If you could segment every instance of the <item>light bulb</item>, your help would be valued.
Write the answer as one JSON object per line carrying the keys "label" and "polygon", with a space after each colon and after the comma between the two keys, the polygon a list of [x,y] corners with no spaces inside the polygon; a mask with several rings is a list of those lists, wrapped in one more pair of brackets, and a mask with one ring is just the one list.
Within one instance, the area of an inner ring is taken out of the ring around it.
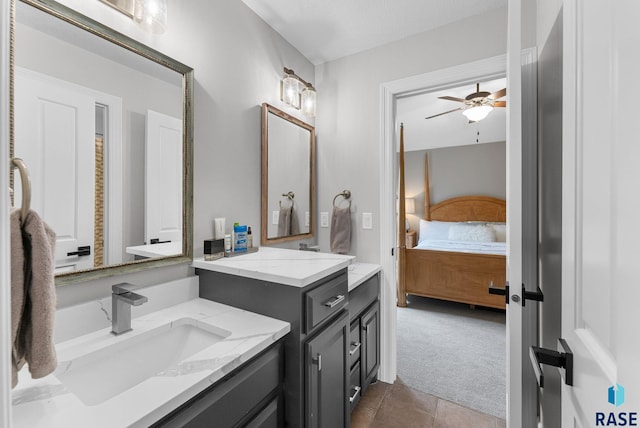
{"label": "light bulb", "polygon": [[300,108],[299,83],[298,79],[288,74],[287,74],[282,81],[282,99],[286,104],[290,105],[295,108]]}
{"label": "light bulb", "polygon": [[134,19],[144,29],[156,34],[162,34],[165,30],[167,19],[167,0],[135,0],[134,15]]}
{"label": "light bulb", "polygon": [[310,85],[304,88],[301,95],[302,101],[302,113],[306,116],[311,117],[315,117],[316,113],[316,92],[314,88]]}

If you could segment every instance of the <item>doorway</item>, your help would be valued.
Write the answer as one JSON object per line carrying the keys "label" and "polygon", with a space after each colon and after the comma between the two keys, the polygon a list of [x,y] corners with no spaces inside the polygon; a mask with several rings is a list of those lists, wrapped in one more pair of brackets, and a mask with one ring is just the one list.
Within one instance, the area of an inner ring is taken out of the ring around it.
{"label": "doorway", "polygon": [[[397,276],[395,252],[390,251],[397,246],[397,234],[395,205],[398,173],[397,158],[395,150],[399,125],[396,118],[396,100],[398,96],[448,88],[504,76],[507,66],[507,56],[503,55],[446,69],[381,84],[381,106],[380,169],[382,178],[380,204],[380,259],[383,270],[381,294],[381,311],[382,321],[381,338],[382,352],[379,379],[392,384],[397,377],[396,308],[396,280]],[[536,391],[534,379],[529,378],[524,369],[523,344],[533,343],[533,339],[523,332],[522,324],[535,327],[538,321],[522,320],[523,314],[519,305],[511,305],[511,322],[508,314],[507,363],[507,393],[508,397],[507,419],[516,421],[522,418],[522,413],[529,412],[528,406],[535,409],[535,397],[523,396]],[[511,200],[506,214],[517,221],[510,221],[511,234],[515,239],[511,254],[510,270],[512,283],[520,283],[522,257],[521,244],[522,195],[520,162],[522,154],[518,136],[518,144],[507,149],[508,176],[510,181],[507,193]],[[535,49],[522,51],[523,78],[521,86],[518,78],[517,105],[520,105],[520,86],[525,94],[535,94]],[[522,109],[525,115],[535,111],[535,96],[525,99]],[[526,403],[528,409],[523,412],[522,403]]]}

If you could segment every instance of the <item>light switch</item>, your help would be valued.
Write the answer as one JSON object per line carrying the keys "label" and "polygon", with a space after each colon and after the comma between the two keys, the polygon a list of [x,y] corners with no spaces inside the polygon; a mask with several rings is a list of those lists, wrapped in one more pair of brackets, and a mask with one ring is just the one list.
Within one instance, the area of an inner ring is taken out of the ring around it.
{"label": "light switch", "polygon": [[272,212],[272,224],[274,225],[278,225],[279,219],[279,211],[275,210],[273,211]]}
{"label": "light switch", "polygon": [[329,226],[329,213],[327,212],[321,212],[320,215],[320,226],[324,228],[330,227]]}
{"label": "light switch", "polygon": [[306,211],[305,214],[305,226],[307,226],[307,228],[310,224],[310,215],[308,211]]}
{"label": "light switch", "polygon": [[373,228],[372,223],[372,213],[363,213],[362,222],[362,228],[365,229],[371,229]]}

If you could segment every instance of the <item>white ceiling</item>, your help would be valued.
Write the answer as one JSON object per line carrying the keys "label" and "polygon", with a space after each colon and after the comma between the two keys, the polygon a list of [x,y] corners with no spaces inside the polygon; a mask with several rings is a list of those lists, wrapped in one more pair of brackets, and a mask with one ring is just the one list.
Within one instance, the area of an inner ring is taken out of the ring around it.
{"label": "white ceiling", "polygon": [[[404,123],[405,145],[405,151],[410,151],[475,144],[502,141],[506,141],[506,117],[505,108],[494,108],[486,118],[479,122],[470,124],[461,110],[429,119],[424,118],[433,115],[457,108],[463,104],[453,101],[438,99],[438,97],[446,95],[460,98],[464,98],[469,94],[476,91],[475,85],[466,86],[402,98],[397,100],[397,123]],[[492,93],[506,87],[506,78],[480,82],[480,90]]]}
{"label": "white ceiling", "polygon": [[[507,0],[241,0],[315,65],[337,59],[414,35],[466,18],[488,12],[507,5]],[[397,101],[397,121],[405,123],[405,142],[407,151],[464,145],[502,141],[506,141],[506,116],[504,108],[496,108],[481,122],[471,124],[459,111],[425,121],[425,117],[456,108],[460,103],[437,99],[438,96],[447,95],[462,98],[476,90],[472,84],[464,87],[412,96]],[[481,90],[493,92],[506,87],[506,78],[481,83]]]}
{"label": "white ceiling", "polygon": [[506,6],[508,0],[241,0],[314,64],[319,64],[379,46],[462,19]]}

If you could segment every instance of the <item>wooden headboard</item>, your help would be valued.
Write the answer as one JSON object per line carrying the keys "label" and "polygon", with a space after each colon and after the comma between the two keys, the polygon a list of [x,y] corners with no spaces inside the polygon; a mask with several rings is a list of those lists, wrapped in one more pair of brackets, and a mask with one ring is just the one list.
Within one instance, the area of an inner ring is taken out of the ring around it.
{"label": "wooden headboard", "polygon": [[506,222],[506,201],[502,199],[486,196],[464,196],[448,199],[431,206],[430,203],[429,180],[428,165],[428,158],[425,154],[425,211],[425,220],[430,220],[456,222],[471,221],[500,222]]}

